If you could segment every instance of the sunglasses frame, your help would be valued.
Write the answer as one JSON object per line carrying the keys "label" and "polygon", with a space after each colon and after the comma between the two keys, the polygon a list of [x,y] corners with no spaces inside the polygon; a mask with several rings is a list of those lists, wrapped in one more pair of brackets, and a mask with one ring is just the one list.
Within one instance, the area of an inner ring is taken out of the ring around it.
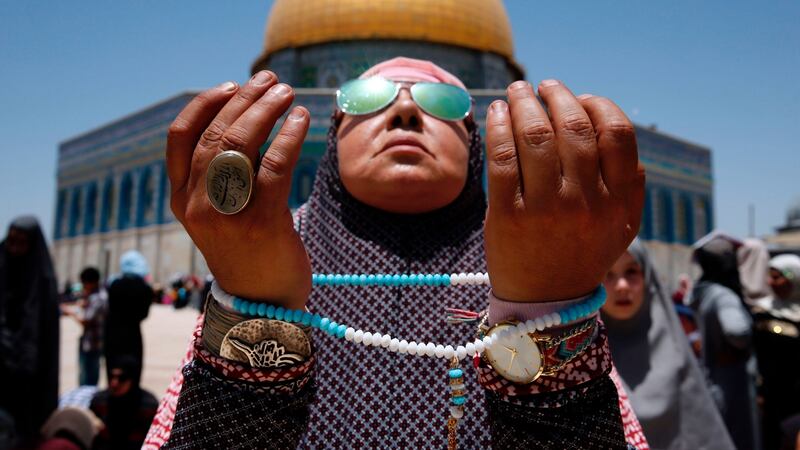
{"label": "sunglasses frame", "polygon": [[[476,102],[474,98],[470,95],[468,91],[458,86],[446,83],[441,83],[422,81],[414,81],[392,80],[383,77],[377,76],[364,79],[356,79],[345,82],[336,92],[336,106],[339,111],[345,114],[355,116],[361,116],[376,113],[392,105],[398,96],[402,87],[408,86],[411,97],[414,102],[422,111],[431,116],[440,120],[456,122],[468,118],[472,113]],[[426,85],[444,85],[451,86],[466,93],[470,100],[470,107],[463,116],[456,118],[445,118],[432,113],[417,101],[414,92],[414,87],[421,84]],[[366,81],[372,79],[378,79],[383,80],[394,85],[394,92],[387,102],[381,106],[367,112],[355,113],[345,111],[340,105],[340,100],[342,93],[342,88],[350,83],[361,81]]]}

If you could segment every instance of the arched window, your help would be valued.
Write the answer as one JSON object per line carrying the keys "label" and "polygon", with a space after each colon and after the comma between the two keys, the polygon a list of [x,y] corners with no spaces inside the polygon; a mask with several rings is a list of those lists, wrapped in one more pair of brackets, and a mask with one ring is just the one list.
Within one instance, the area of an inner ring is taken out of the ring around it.
{"label": "arched window", "polygon": [[706,234],[711,232],[714,228],[715,224],[714,223],[714,219],[711,198],[704,198],[705,206],[705,213],[707,220],[707,225]]}
{"label": "arched window", "polygon": [[661,202],[661,210],[659,220],[659,225],[661,232],[661,239],[667,242],[671,243],[675,241],[675,228],[674,213],[672,193],[671,191],[665,189],[660,192]]}
{"label": "arched window", "polygon": [[123,230],[129,227],[131,216],[133,189],[131,175],[130,173],[126,173],[123,177],[120,186],[119,208],[117,224],[117,230]]}
{"label": "arched window", "polygon": [[679,198],[675,205],[674,234],[676,242],[685,243],[688,239],[686,223],[687,210],[683,201]]}
{"label": "arched window", "polygon": [[653,239],[653,204],[652,199],[653,193],[650,188],[645,188],[645,199],[639,233],[640,238],[647,240]]}
{"label": "arched window", "polygon": [[165,207],[167,207],[168,198],[166,165],[163,162],[160,166],[160,173],[157,198],[156,221],[159,225],[165,223]]}
{"label": "arched window", "polygon": [[100,230],[102,232],[106,232],[110,230],[113,225],[115,216],[115,192],[113,179],[109,177],[105,180],[102,194],[101,207]]}
{"label": "arched window", "polygon": [[138,198],[136,221],[136,226],[145,226],[153,223],[155,210],[154,206],[155,194],[154,178],[149,167],[145,167],[142,171],[139,179]]}
{"label": "arched window", "polygon": [[694,221],[695,219],[693,211],[691,197],[687,194],[683,194],[680,199],[680,203],[682,206],[684,217],[683,221],[685,229],[685,237],[682,242],[688,245],[692,244],[695,240],[695,225]]}
{"label": "arched window", "polygon": [[66,211],[67,193],[65,189],[60,189],[57,195],[56,212],[55,216],[54,233],[54,239],[59,239],[64,236],[64,227],[66,223]]}
{"label": "arched window", "polygon": [[80,187],[76,187],[72,190],[69,217],[68,236],[73,237],[77,236],[80,228],[82,205],[82,191]]}
{"label": "arched window", "polygon": [[702,198],[696,198],[694,204],[694,213],[696,229],[695,232],[695,241],[711,231],[710,229],[707,211],[706,201]]}
{"label": "arched window", "polygon": [[654,238],[665,242],[673,242],[675,237],[674,234],[674,219],[673,208],[672,193],[668,188],[653,188],[652,195],[652,204],[653,232]]}
{"label": "arched window", "polygon": [[93,182],[87,187],[86,202],[83,223],[83,233],[88,235],[94,233],[97,208],[97,184]]}

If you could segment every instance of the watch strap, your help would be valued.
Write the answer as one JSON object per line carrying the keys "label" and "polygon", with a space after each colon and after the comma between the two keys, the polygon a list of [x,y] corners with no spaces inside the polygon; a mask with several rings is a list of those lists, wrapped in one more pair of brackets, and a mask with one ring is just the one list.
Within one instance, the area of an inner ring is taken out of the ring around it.
{"label": "watch strap", "polygon": [[560,370],[554,373],[544,373],[532,383],[524,385],[514,383],[500,376],[483,358],[476,356],[474,360],[479,382],[482,386],[494,392],[499,395],[512,397],[559,391],[574,388],[605,375],[610,371],[612,364],[605,327],[598,321],[594,339],[581,351],[576,353],[575,357],[568,360]]}
{"label": "watch strap", "polygon": [[563,369],[565,365],[580,355],[592,342],[595,338],[597,333],[597,317],[596,315],[584,321],[565,327],[554,334],[548,334],[541,332],[536,332],[529,335],[542,345],[539,346],[542,350],[544,363],[543,374],[552,375]]}

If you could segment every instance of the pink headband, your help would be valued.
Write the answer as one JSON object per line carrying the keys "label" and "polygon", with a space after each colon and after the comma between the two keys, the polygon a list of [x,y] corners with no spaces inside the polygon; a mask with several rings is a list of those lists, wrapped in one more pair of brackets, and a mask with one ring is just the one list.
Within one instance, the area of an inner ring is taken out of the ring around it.
{"label": "pink headband", "polygon": [[422,81],[446,83],[466,89],[464,84],[457,77],[429,61],[415,59],[403,57],[398,57],[382,62],[366,70],[358,79],[368,78],[374,76],[381,76],[388,79],[410,81]]}

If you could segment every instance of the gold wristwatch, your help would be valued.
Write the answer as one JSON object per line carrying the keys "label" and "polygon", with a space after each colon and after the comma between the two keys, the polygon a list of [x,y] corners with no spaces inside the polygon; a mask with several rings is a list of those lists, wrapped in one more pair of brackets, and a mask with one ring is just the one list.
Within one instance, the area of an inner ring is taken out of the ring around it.
{"label": "gold wristwatch", "polygon": [[519,322],[515,320],[506,320],[489,327],[482,323],[479,327],[478,337],[493,336],[496,341],[483,352],[482,357],[502,377],[516,384],[530,384],[543,375],[552,376],[581,354],[594,340],[597,330],[597,317],[594,316],[586,320],[551,330],[528,332],[515,327]]}

